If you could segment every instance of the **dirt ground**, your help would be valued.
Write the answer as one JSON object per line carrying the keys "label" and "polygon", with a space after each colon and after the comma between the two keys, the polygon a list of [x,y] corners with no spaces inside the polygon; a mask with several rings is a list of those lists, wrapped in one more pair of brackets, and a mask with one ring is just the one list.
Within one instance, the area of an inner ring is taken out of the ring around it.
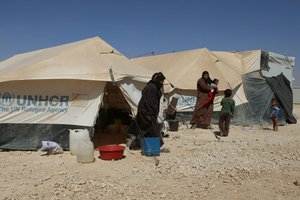
{"label": "dirt ground", "polygon": [[[77,163],[76,158],[67,151],[59,155],[45,156],[40,152],[22,152],[18,151],[6,152],[0,152],[0,200],[6,200],[45,199],[49,200],[68,199],[76,200],[89,199],[126,199],[130,200],[151,199],[198,199],[245,199],[249,200],[260,199],[268,200],[281,199],[300,199],[300,121],[298,124],[282,126],[279,127],[279,132],[270,131],[271,126],[267,128],[257,126],[251,127],[231,126],[229,137],[218,139],[214,136],[213,131],[218,129],[216,125],[210,130],[198,129],[194,130],[188,129],[183,124],[177,132],[167,132],[171,136],[165,139],[165,146],[170,149],[171,153],[162,153],[157,157],[160,163],[156,167],[154,157],[141,156],[140,151],[131,151],[127,148],[124,153],[125,158],[117,161],[105,161],[98,158],[99,153],[95,150],[95,162],[86,164]],[[300,105],[295,105],[294,112],[299,122],[300,112]]]}

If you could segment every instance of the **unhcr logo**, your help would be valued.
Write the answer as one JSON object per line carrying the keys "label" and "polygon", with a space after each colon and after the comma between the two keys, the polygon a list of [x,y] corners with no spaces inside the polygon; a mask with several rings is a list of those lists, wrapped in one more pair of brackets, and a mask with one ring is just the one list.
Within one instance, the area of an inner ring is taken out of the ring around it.
{"label": "unhcr logo", "polygon": [[11,94],[7,92],[6,92],[2,94],[0,92],[0,105],[5,106],[9,106],[13,104],[14,102],[14,94]]}

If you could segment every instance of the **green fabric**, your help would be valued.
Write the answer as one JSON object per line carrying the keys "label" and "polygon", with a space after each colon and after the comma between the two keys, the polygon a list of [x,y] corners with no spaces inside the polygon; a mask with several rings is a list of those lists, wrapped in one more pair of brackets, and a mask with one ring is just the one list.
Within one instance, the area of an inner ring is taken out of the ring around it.
{"label": "green fabric", "polygon": [[221,102],[222,107],[221,112],[229,113],[233,114],[235,109],[235,101],[233,99],[229,98],[223,98]]}

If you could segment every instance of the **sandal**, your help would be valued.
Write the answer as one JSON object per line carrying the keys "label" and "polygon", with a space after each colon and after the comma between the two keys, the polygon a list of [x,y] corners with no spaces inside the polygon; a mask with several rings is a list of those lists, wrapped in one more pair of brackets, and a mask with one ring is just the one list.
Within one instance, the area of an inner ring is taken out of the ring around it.
{"label": "sandal", "polygon": [[162,147],[160,150],[161,153],[169,153],[171,151],[169,149]]}

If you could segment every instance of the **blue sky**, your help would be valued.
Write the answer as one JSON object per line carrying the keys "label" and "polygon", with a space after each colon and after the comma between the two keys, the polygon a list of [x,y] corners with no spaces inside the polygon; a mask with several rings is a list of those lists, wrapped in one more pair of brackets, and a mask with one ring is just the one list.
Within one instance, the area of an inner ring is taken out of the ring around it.
{"label": "blue sky", "polygon": [[128,57],[133,57],[153,51],[157,54],[205,47],[211,50],[228,51],[237,51],[261,49],[285,55],[296,57],[296,65],[294,69],[295,85],[300,85],[300,36],[300,1],[296,0],[211,0],[204,1],[200,0],[47,0],[0,0],[0,61],[7,59],[12,55],[81,40],[91,37],[98,36]]}

